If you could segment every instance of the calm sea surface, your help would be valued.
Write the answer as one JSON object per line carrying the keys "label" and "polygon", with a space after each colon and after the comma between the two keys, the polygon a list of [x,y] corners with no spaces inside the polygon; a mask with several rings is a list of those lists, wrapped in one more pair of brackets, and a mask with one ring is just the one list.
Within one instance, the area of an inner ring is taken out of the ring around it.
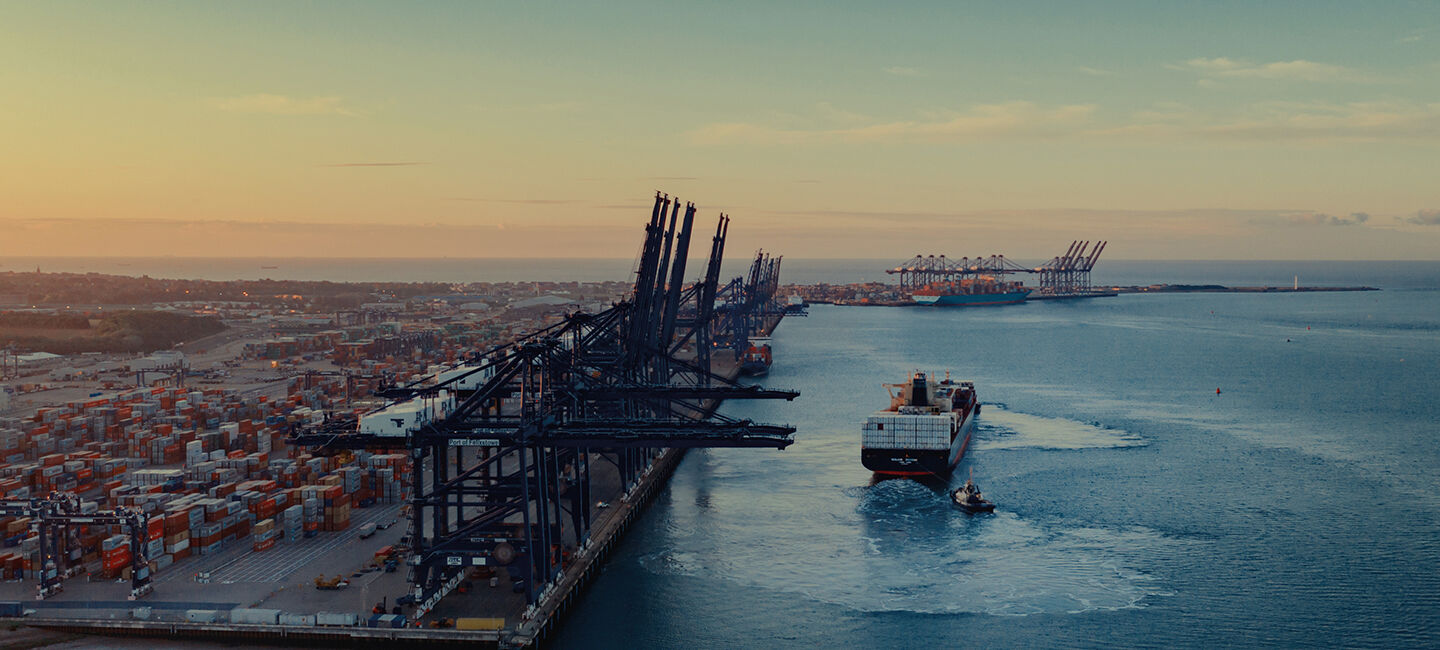
{"label": "calm sea surface", "polygon": [[[795,403],[735,403],[725,408],[730,415],[797,425],[796,443],[787,450],[704,449],[689,453],[670,485],[625,540],[558,635],[560,648],[811,647],[1143,647],[1320,646],[1437,647],[1440,643],[1440,290],[1440,267],[1434,264],[1321,265],[1205,263],[1138,266],[1115,263],[1112,270],[1169,281],[1285,284],[1298,272],[1303,282],[1376,285],[1381,293],[1143,295],[974,309],[815,307],[808,318],[787,319],[775,333],[776,363],[764,384],[803,391]],[[975,380],[985,404],[973,449],[957,474],[972,473],[1000,509],[992,516],[969,517],[950,508],[941,486],[896,479],[875,484],[859,463],[859,421],[887,401],[881,383],[899,381],[917,367]]]}

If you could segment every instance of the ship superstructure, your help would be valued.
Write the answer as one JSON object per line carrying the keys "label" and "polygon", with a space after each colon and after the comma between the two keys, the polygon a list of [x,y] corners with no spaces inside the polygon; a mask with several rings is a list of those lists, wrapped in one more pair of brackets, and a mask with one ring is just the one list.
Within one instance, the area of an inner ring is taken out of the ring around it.
{"label": "ship superstructure", "polygon": [[980,407],[973,382],[945,379],[938,382],[925,373],[916,371],[907,383],[887,384],[891,397],[889,407],[868,417],[862,430],[862,464],[877,474],[900,476],[946,475],[964,457]]}

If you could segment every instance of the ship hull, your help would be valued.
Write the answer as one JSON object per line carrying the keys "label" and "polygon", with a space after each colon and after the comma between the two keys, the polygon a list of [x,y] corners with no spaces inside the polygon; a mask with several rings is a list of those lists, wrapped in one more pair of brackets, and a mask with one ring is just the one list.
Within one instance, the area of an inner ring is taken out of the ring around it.
{"label": "ship hull", "polygon": [[930,295],[915,294],[911,297],[918,304],[934,306],[981,306],[1023,303],[1031,291],[1023,290],[1003,293],[983,294]]}
{"label": "ship hull", "polygon": [[964,457],[970,443],[975,421],[981,406],[977,404],[974,412],[965,418],[953,440],[949,450],[862,448],[862,465],[878,475],[895,476],[903,476],[948,475]]}

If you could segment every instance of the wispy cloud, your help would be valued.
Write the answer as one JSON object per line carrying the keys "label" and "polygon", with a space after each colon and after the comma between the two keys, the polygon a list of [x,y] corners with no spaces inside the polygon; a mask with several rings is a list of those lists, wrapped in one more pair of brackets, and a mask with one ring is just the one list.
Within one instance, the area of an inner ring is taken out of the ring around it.
{"label": "wispy cloud", "polygon": [[1432,29],[1416,29],[1396,38],[1395,42],[1401,44],[1413,44],[1423,41],[1430,32],[1435,31]]}
{"label": "wispy cloud", "polygon": [[300,98],[264,93],[225,98],[217,98],[210,100],[217,109],[233,112],[274,114],[285,115],[338,115],[350,117],[358,117],[359,113],[343,105],[343,97],[327,96]]}
{"label": "wispy cloud", "polygon": [[321,165],[324,167],[393,167],[416,166],[427,165],[431,163],[425,162],[402,161],[400,162],[362,162],[340,163]]}
{"label": "wispy cloud", "polygon": [[1430,209],[1428,210],[1420,210],[1412,217],[1405,220],[1409,223],[1413,224],[1431,226],[1440,226],[1440,209]]}
{"label": "wispy cloud", "polygon": [[464,197],[451,197],[444,199],[448,201],[469,202],[499,203],[535,205],[560,205],[577,203],[579,201],[572,199],[510,199],[488,198]]}
{"label": "wispy cloud", "polygon": [[1317,212],[1288,215],[1288,220],[1295,225],[1320,226],[1357,226],[1366,223],[1371,218],[1368,213],[1360,212],[1352,213],[1347,217],[1341,217]]}
{"label": "wispy cloud", "polygon": [[1200,126],[1198,132],[1202,135],[1227,139],[1308,141],[1315,142],[1361,142],[1387,140],[1428,140],[1440,137],[1440,103],[1420,105],[1396,102],[1360,102],[1341,104],[1321,102],[1304,103],[1272,102],[1254,105],[1246,114],[1223,122]]}
{"label": "wispy cloud", "polygon": [[1265,63],[1256,63],[1241,59],[1232,59],[1227,57],[1203,58],[1191,59],[1180,64],[1166,67],[1194,72],[1211,79],[1221,79],[1294,80],[1316,82],[1367,82],[1379,80],[1355,69],[1342,66],[1299,59],[1291,61],[1280,61]]}
{"label": "wispy cloud", "polygon": [[1024,100],[1003,103],[977,105],[963,111],[943,112],[923,120],[876,122],[850,127],[822,129],[788,128],[741,122],[715,123],[703,126],[689,134],[692,141],[698,144],[792,144],[837,141],[863,142],[868,141],[935,141],[979,139],[1000,136],[1044,138],[1070,132],[1089,121],[1096,107],[1092,105],[1065,105],[1045,107]]}
{"label": "wispy cloud", "polygon": [[884,67],[884,72],[892,76],[905,77],[921,77],[924,73],[920,70],[913,67],[898,66]]}
{"label": "wispy cloud", "polygon": [[1311,145],[1390,141],[1414,142],[1440,139],[1440,103],[1418,104],[1403,102],[1357,102],[1340,104],[1327,102],[1260,102],[1227,114],[1212,114],[1177,104],[1157,104],[1153,108],[1134,112],[1122,123],[1103,126],[1078,135],[1118,139],[1135,138],[1156,141],[1190,139],[1244,144],[1286,142]]}
{"label": "wispy cloud", "polygon": [[1078,66],[1076,69],[1081,73],[1092,76],[1111,76],[1115,74],[1113,71],[1085,66]]}

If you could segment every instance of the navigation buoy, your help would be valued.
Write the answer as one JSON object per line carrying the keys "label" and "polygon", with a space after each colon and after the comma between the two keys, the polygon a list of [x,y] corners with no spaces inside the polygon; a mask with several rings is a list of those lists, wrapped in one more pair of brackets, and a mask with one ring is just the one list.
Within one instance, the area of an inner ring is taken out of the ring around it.
{"label": "navigation buoy", "polygon": [[1216,389],[1216,393],[1217,395],[1221,394],[1221,389],[1217,387]]}

